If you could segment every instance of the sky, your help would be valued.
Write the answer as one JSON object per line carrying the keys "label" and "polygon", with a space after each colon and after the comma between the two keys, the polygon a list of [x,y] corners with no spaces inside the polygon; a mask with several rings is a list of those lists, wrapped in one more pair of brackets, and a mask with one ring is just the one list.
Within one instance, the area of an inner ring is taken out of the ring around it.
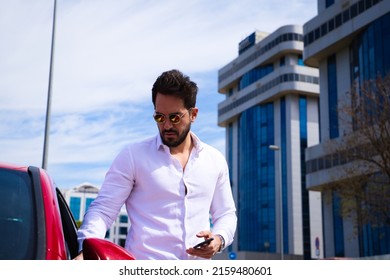
{"label": "sky", "polygon": [[[52,66],[50,130],[48,141],[47,171],[60,189],[68,189],[87,183],[100,187],[113,159],[126,144],[156,135],[158,131],[152,116],[151,88],[156,78],[165,70],[178,69],[191,78],[199,87],[197,106],[199,110],[198,118],[192,125],[192,131],[205,142],[225,153],[225,129],[217,125],[217,107],[226,97],[218,92],[218,70],[238,57],[238,43],[256,30],[272,33],[281,26],[293,24],[302,25],[317,15],[317,1],[313,0],[213,0],[57,0],[55,34]],[[0,0],[0,161],[21,165],[42,166],[47,100],[48,95],[54,0]]]}

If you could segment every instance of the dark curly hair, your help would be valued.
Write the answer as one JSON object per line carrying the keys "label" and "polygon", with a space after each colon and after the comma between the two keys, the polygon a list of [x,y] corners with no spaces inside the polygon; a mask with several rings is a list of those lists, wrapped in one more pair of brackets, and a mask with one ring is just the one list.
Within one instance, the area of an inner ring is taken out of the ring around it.
{"label": "dark curly hair", "polygon": [[197,84],[195,82],[191,81],[189,77],[185,75],[178,70],[174,69],[169,71],[164,72],[158,77],[153,85],[152,92],[152,101],[155,108],[156,106],[155,102],[157,93],[165,95],[171,95],[179,98],[183,100],[185,108],[188,109],[192,108],[196,106],[196,98],[198,90]]}

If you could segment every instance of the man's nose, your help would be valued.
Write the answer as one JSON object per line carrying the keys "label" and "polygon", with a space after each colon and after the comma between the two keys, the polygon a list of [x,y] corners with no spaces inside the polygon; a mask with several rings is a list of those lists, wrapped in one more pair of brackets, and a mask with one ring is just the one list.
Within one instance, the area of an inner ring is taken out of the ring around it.
{"label": "man's nose", "polygon": [[163,129],[169,129],[173,127],[173,126],[170,120],[169,119],[168,117],[164,123],[163,127],[165,128]]}

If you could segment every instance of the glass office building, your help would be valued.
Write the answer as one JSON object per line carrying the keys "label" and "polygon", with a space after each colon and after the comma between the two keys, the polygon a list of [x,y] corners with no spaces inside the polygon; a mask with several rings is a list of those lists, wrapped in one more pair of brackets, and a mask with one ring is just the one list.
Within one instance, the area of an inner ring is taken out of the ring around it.
{"label": "glass office building", "polygon": [[[83,219],[85,213],[88,209],[89,205],[91,204],[98,194],[99,188],[87,183],[85,183],[71,189],[62,190],[62,192],[76,221],[77,222],[81,222]],[[116,220],[111,227],[107,232],[105,238],[110,241],[124,247],[125,243],[126,237],[130,223],[125,208],[122,208]]]}
{"label": "glass office building", "polygon": [[[218,107],[218,124],[226,128],[226,155],[230,170],[232,186],[237,208],[238,226],[235,241],[228,251],[237,252],[237,259],[277,259],[283,256],[287,259],[307,259],[321,257],[322,250],[315,248],[315,238],[322,238],[321,201],[319,192],[308,192],[306,188],[305,165],[305,149],[310,145],[318,144],[319,138],[318,115],[319,80],[318,69],[303,65],[303,31],[301,26],[291,25],[282,27],[270,34],[256,31],[239,43],[238,57],[219,70],[218,90],[227,97]],[[276,149],[270,149],[270,145],[277,146]]]}
{"label": "glass office building", "polygon": [[389,74],[390,70],[390,7],[390,1],[384,0],[348,0],[338,1],[318,0],[318,15],[304,25],[304,58],[305,64],[319,68],[320,74],[320,144],[314,146],[307,149],[307,188],[321,190],[323,199],[324,256],[327,258],[338,257],[359,258],[376,257],[390,254],[390,226],[375,227],[368,225],[356,227],[355,219],[360,219],[359,213],[354,213],[349,217],[341,216],[339,210],[342,203],[342,198],[328,187],[333,183],[347,177],[338,177],[334,174],[341,174],[345,161],[341,161],[337,154],[329,154],[327,147],[355,133],[355,126],[342,122],[339,113],[340,102],[351,103],[348,93],[356,82],[361,85],[365,81]]}

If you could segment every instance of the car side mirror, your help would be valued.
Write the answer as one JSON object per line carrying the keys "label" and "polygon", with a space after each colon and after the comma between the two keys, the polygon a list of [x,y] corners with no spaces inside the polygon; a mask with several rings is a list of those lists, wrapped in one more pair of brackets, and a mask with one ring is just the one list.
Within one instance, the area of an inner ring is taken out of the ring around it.
{"label": "car side mirror", "polygon": [[116,244],[104,239],[94,238],[88,238],[83,241],[83,254],[84,260],[135,260],[135,258],[132,254],[127,251],[122,247]]}

